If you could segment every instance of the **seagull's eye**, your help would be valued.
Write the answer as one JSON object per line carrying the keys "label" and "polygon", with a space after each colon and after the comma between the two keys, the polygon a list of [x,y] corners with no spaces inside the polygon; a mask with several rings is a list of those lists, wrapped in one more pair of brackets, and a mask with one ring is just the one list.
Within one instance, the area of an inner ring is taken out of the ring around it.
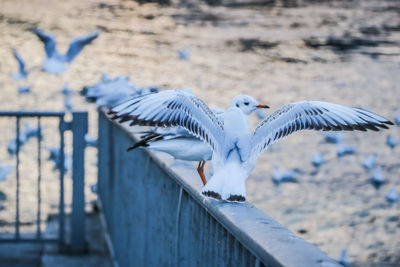
{"label": "seagull's eye", "polygon": [[244,102],[244,105],[248,106],[249,104],[249,102]]}
{"label": "seagull's eye", "polygon": [[239,104],[237,103],[236,102],[236,107],[240,108],[239,107]]}

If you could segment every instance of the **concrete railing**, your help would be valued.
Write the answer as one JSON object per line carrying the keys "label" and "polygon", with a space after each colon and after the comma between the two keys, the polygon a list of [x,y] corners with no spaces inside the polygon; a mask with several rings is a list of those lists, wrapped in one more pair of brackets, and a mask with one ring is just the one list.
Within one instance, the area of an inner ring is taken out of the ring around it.
{"label": "concrete railing", "polygon": [[247,202],[243,204],[222,202],[206,198],[199,193],[201,186],[200,179],[192,174],[178,173],[174,172],[161,160],[152,153],[144,150],[138,149],[128,153],[126,149],[137,141],[128,127],[109,120],[100,109],[99,114],[98,190],[100,206],[104,215],[109,242],[116,265],[123,266],[308,266],[339,266],[339,264],[317,248],[306,242],[271,218]]}

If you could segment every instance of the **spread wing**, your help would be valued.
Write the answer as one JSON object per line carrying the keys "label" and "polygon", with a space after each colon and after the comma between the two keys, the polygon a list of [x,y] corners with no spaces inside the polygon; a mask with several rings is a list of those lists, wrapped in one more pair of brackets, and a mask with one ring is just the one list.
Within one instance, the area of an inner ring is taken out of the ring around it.
{"label": "spread wing", "polygon": [[69,48],[66,54],[66,58],[67,62],[71,63],[75,58],[82,50],[86,45],[90,44],[93,40],[97,38],[101,31],[97,31],[87,35],[78,37],[72,40],[69,46]]}
{"label": "spread wing", "polygon": [[367,129],[377,131],[381,128],[387,129],[387,125],[392,125],[393,123],[386,119],[378,115],[363,109],[344,106],[327,102],[317,101],[302,102],[292,103],[284,106],[263,120],[257,127],[250,138],[250,151],[247,153],[254,153],[257,155],[263,152],[269,145],[295,132],[302,130],[321,130],[325,131],[354,130],[366,131]]}
{"label": "spread wing", "polygon": [[52,34],[48,33],[45,32],[36,28],[32,28],[32,30],[38,37],[43,43],[45,47],[44,47],[46,54],[47,57],[50,58],[52,57],[55,51],[56,47],[56,40],[54,36]]}
{"label": "spread wing", "polygon": [[194,96],[194,95],[183,90],[167,90],[159,93],[142,96],[131,99],[113,108],[110,113],[114,115],[113,119],[120,119],[120,122],[131,121],[130,125],[142,125],[168,127],[173,126],[181,126],[195,136],[208,143],[214,151],[221,152],[224,139],[224,131],[223,124],[204,102]]}
{"label": "spread wing", "polygon": [[21,56],[19,54],[16,50],[17,49],[13,49],[13,54],[19,65],[19,72],[23,74],[26,74],[25,67],[25,63]]}

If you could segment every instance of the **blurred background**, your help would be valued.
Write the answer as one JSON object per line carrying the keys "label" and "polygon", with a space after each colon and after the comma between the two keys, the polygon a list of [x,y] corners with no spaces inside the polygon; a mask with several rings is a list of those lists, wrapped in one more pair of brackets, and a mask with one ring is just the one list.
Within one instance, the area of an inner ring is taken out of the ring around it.
{"label": "blurred background", "polygon": [[[400,124],[400,2],[395,0],[314,1],[310,0],[210,0],[206,1],[184,0],[137,1],[129,0],[46,1],[42,0],[1,0],[0,6],[0,105],[2,110],[63,110],[77,109],[90,111],[90,135],[96,136],[96,106],[87,102],[78,92],[85,86],[96,84],[104,74],[114,77],[124,75],[139,88],[156,87],[160,89],[190,88],[211,107],[226,108],[232,98],[239,93],[249,94],[261,103],[269,105],[272,111],[290,102],[306,100],[321,100],[368,109]],[[330,257],[338,259],[344,250],[353,265],[384,264],[400,265],[400,213],[398,199],[400,188],[400,148],[396,146],[400,138],[400,128],[394,125],[390,130],[378,132],[347,132],[342,135],[325,136],[317,132],[304,132],[293,135],[275,145],[261,157],[247,184],[248,200],[289,229],[327,253]],[[47,57],[42,41],[32,32],[32,27],[54,34],[57,41],[57,50],[62,54],[67,52],[71,39],[101,30],[97,37],[72,61],[62,73],[55,74],[42,71],[42,61]],[[1,197],[0,228],[6,230],[13,211],[14,174],[12,168],[0,184]],[[0,162],[5,166],[12,166],[15,161],[7,148],[15,132],[14,125],[4,118],[0,122]],[[95,195],[90,188],[96,181],[96,149],[89,149],[87,153],[87,203],[94,201]],[[51,164],[43,171],[48,175],[43,190],[51,191],[56,175]],[[19,66],[13,48],[25,62],[26,77],[17,77]],[[58,142],[49,131],[43,138],[44,145],[49,148]],[[33,191],[28,170],[24,177],[23,192]],[[35,145],[27,143],[23,150],[27,164]],[[252,116],[253,128],[266,113]],[[22,217],[29,228],[31,215],[27,210]],[[50,205],[42,212],[49,213],[55,208]],[[28,198],[24,205],[29,208],[30,202]],[[47,201],[51,204],[51,193]]]}

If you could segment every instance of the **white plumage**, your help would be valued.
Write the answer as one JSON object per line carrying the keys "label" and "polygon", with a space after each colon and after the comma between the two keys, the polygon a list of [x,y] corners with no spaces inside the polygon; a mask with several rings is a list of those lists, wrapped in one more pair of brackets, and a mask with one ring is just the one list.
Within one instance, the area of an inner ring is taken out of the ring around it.
{"label": "white plumage", "polygon": [[[204,186],[206,183],[206,179],[204,173],[204,168],[205,162],[211,159],[213,152],[209,145],[191,134],[186,130],[180,127],[172,127],[170,128],[157,128],[154,130],[149,131],[143,136],[141,140],[128,149],[128,151],[139,147],[144,147],[156,151],[167,153],[176,159],[188,161],[199,161],[198,169],[197,169]],[[237,95],[232,101],[236,107],[238,107],[247,117],[258,108],[266,108],[266,105],[260,105],[253,97],[246,95]],[[223,124],[224,122],[224,118],[225,110],[217,108],[213,108],[212,111]],[[248,125],[249,123],[249,118],[246,118]],[[191,90],[186,92],[192,94]]]}
{"label": "white plumage", "polygon": [[214,174],[201,191],[203,195],[230,201],[244,201],[246,195],[245,182],[256,164],[259,155],[273,143],[295,132],[306,129],[319,130],[360,130],[365,131],[369,129],[377,131],[381,128],[389,128],[384,124],[393,124],[384,118],[371,112],[356,108],[318,101],[309,101],[293,103],[284,106],[263,120],[253,132],[249,131],[248,117],[232,101],[223,117],[223,123],[207,106],[204,102],[187,92],[180,90],[167,90],[159,93],[131,99],[115,107],[111,111],[115,119],[120,117],[120,121],[130,121],[131,125],[174,126],[180,126],[186,129],[195,136],[208,143],[213,151],[213,159]]}

